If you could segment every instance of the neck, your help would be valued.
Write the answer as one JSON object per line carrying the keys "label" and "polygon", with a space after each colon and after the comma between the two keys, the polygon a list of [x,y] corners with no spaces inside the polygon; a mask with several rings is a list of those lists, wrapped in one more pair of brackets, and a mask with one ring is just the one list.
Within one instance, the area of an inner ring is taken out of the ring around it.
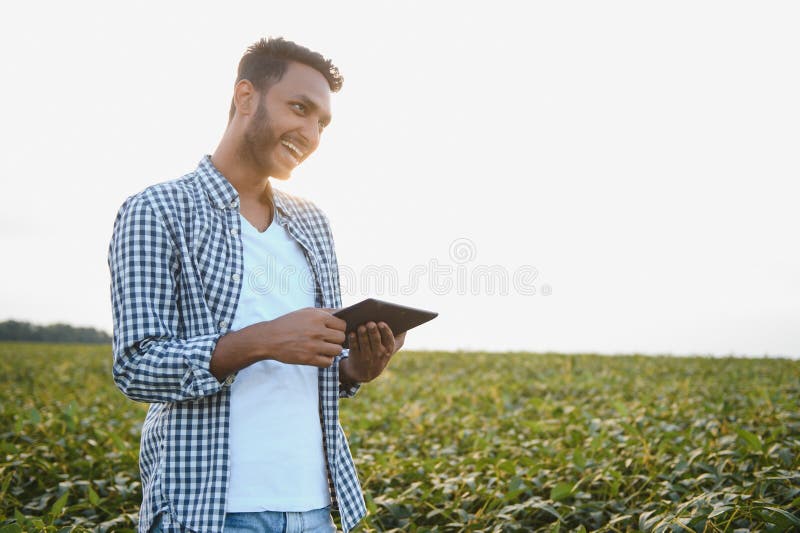
{"label": "neck", "polygon": [[212,163],[233,186],[237,191],[242,201],[249,202],[256,200],[262,203],[271,203],[271,191],[268,175],[263,175],[247,158],[242,156],[239,152],[240,143],[235,141],[230,126],[226,131],[217,148],[211,157]]}

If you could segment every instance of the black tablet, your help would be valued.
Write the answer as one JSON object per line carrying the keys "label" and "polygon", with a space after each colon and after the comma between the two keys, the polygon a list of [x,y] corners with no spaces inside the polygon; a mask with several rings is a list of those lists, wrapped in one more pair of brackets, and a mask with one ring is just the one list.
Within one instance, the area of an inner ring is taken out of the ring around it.
{"label": "black tablet", "polygon": [[394,335],[398,335],[435,318],[439,313],[404,306],[380,300],[369,298],[351,306],[336,311],[332,314],[346,321],[346,338],[343,345],[346,349],[349,344],[348,339],[351,332],[355,331],[358,326],[372,320],[376,323],[385,322],[389,325]]}

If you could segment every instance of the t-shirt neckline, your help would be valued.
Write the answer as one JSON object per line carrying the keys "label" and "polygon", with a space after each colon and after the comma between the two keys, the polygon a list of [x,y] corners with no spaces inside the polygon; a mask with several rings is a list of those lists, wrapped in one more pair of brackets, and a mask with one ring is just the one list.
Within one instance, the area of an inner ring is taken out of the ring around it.
{"label": "t-shirt neckline", "polygon": [[240,221],[242,225],[248,227],[250,231],[260,236],[267,234],[273,226],[277,223],[276,218],[274,215],[268,227],[264,231],[260,231],[254,226],[243,216],[241,212],[239,212]]}

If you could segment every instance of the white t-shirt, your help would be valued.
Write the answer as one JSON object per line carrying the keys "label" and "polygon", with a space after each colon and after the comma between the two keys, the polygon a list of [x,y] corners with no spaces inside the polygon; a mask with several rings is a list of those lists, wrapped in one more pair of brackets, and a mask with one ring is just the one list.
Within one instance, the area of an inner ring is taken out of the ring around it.
{"label": "white t-shirt", "polygon": [[[231,387],[230,460],[231,466],[226,507],[226,512],[251,512],[266,511],[301,512],[324,507],[331,504],[323,447],[319,408],[318,369],[312,366],[286,364],[273,360],[264,360],[240,371]],[[297,309],[314,306],[314,281],[302,248],[275,219],[265,232],[259,233],[241,214],[244,278],[232,329],[237,330],[257,322],[271,320]]]}

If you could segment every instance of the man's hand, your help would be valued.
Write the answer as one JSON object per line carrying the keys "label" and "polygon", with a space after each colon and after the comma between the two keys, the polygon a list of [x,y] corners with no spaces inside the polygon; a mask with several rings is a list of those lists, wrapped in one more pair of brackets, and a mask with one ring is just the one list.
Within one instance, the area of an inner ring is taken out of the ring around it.
{"label": "man's hand", "polygon": [[220,338],[212,355],[210,366],[211,373],[221,382],[229,375],[258,361],[266,359],[273,359],[289,364],[297,364],[321,367],[329,367],[333,364],[334,358],[342,352],[342,345],[345,339],[346,321],[333,316],[329,310],[317,308],[305,308],[287,314],[270,321],[260,322],[227,334]]}
{"label": "man's hand", "polygon": [[289,364],[297,364],[327,367],[331,365],[334,358],[342,352],[342,345],[345,339],[346,321],[332,315],[330,310],[317,308],[306,308],[286,314],[267,323],[270,332],[264,334],[271,337],[268,341],[268,357]]}
{"label": "man's hand", "polygon": [[379,376],[388,364],[390,359],[404,344],[405,332],[395,337],[386,322],[368,322],[359,326],[356,332],[351,333],[349,337],[349,357],[340,362],[340,381],[344,383],[368,382]]}

